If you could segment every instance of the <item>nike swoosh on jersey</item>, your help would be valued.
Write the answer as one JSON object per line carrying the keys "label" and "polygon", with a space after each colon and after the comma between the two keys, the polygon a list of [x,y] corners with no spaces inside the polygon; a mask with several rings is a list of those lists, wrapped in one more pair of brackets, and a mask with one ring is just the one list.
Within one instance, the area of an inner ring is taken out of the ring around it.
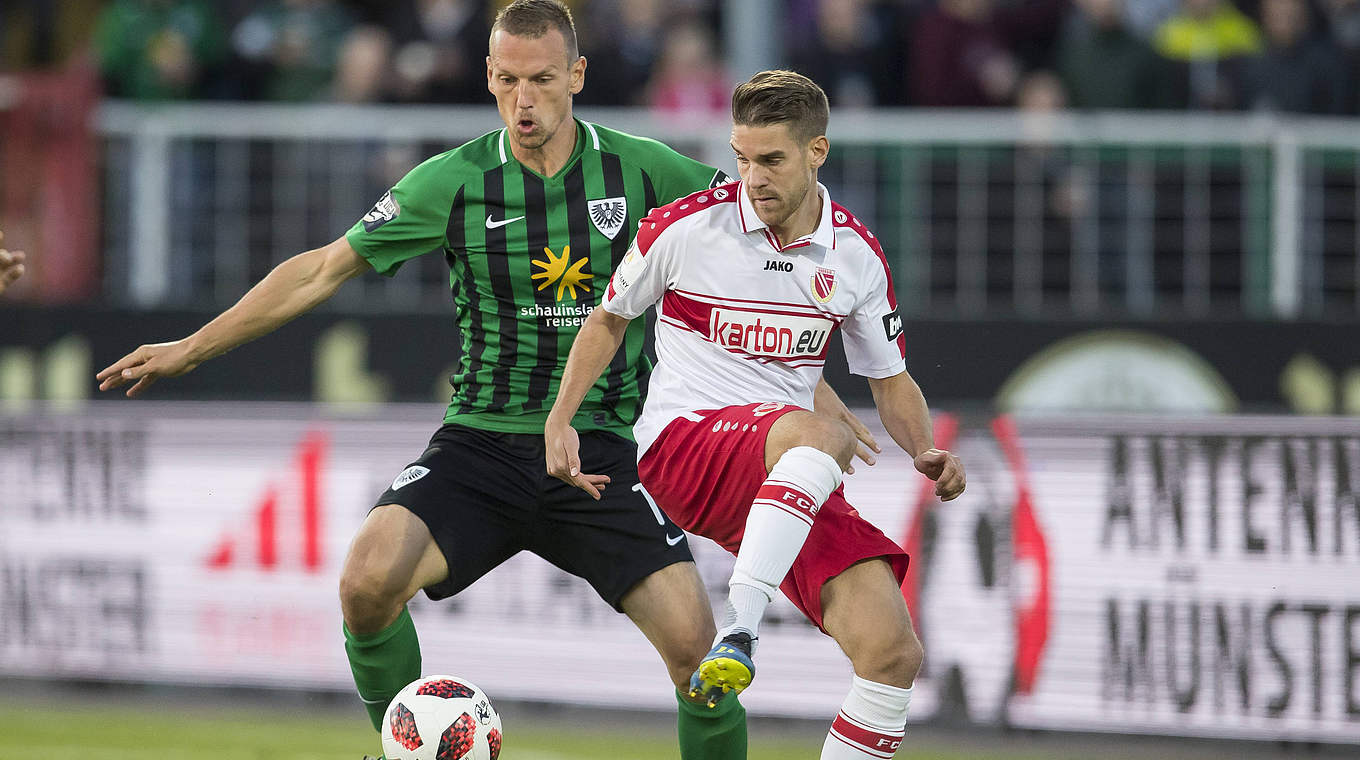
{"label": "nike swoosh on jersey", "polygon": [[673,546],[677,544],[684,539],[684,534],[673,536],[668,535],[666,538],[668,545]]}
{"label": "nike swoosh on jersey", "polygon": [[486,229],[493,229],[501,227],[526,218],[523,215],[495,222],[489,214],[486,219]]}

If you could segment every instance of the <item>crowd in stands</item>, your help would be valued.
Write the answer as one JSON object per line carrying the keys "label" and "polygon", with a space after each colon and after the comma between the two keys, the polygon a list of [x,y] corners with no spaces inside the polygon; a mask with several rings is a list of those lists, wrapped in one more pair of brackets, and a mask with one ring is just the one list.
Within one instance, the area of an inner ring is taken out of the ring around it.
{"label": "crowd in stands", "polygon": [[[1254,110],[1353,115],[1360,110],[1360,0],[781,0],[786,13],[772,25],[790,66],[811,75],[826,88],[835,106],[1005,107],[1023,105],[1027,93],[1038,93],[1063,107]],[[77,50],[89,50],[110,96],[145,100],[202,99],[408,103],[486,103],[484,55],[490,21],[501,1],[487,0],[6,0],[0,3],[0,61],[8,70],[49,66]],[[721,62],[722,0],[573,0],[589,82],[579,104],[646,105],[678,113],[724,110],[731,82]]]}

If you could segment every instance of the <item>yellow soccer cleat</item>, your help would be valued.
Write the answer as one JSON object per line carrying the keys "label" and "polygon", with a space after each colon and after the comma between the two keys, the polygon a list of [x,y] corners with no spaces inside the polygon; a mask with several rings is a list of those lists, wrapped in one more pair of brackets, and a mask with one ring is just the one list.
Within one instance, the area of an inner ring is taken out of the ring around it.
{"label": "yellow soccer cleat", "polygon": [[752,659],[753,639],[748,633],[741,631],[724,636],[704,658],[691,678],[689,696],[694,697],[706,697],[710,708],[716,707],[717,703],[730,692],[739,693],[750,685],[754,677],[755,668]]}

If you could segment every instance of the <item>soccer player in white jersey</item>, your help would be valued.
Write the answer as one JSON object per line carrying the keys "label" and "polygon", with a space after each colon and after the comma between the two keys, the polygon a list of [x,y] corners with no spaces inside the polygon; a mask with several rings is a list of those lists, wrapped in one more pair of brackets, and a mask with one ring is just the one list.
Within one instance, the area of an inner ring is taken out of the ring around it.
{"label": "soccer player in white jersey", "polygon": [[716,644],[690,681],[692,690],[715,701],[748,685],[755,673],[751,655],[765,609],[779,587],[809,619],[837,641],[853,663],[853,685],[823,744],[822,759],[890,758],[902,741],[913,682],[924,655],[899,588],[909,560],[903,550],[846,503],[840,481],[856,449],[856,437],[844,423],[811,412],[831,333],[841,328],[849,367],[868,379],[883,425],[947,501],[964,491],[964,471],[956,455],[935,448],[924,395],[905,369],[905,341],[886,259],[874,235],[850,211],[832,202],[815,175],[829,153],[827,99],[815,82],[790,71],[766,71],[739,86],[734,93],[732,140],[741,180],[657,207],[642,223],[632,247],[614,274],[601,308],[591,314],[574,342],[546,431],[548,472],[593,492],[570,421],[587,390],[612,359],[629,322],[657,304],[656,346],[659,360],[641,417],[635,425],[642,485],[669,517],[687,530],[711,538],[737,555],[726,613]]}

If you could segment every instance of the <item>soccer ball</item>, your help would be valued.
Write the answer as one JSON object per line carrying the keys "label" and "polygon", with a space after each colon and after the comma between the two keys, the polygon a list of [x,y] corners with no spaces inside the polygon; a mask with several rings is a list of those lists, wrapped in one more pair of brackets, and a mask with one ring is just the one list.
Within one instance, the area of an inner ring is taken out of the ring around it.
{"label": "soccer ball", "polygon": [[389,760],[498,760],[502,742],[501,719],[483,691],[466,679],[444,675],[430,675],[413,682],[401,690],[392,700],[384,716],[381,737],[385,757]]}

